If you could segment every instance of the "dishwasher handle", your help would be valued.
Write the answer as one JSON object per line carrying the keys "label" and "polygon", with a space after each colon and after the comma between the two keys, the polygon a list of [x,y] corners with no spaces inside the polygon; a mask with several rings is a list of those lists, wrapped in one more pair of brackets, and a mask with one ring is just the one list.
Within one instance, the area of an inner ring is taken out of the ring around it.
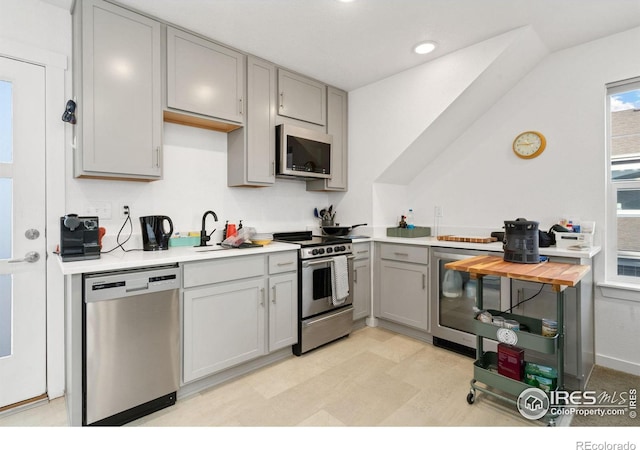
{"label": "dishwasher handle", "polygon": [[180,268],[166,268],[164,269],[137,271],[123,271],[116,274],[105,274],[107,275],[93,274],[85,277],[84,282],[84,299],[87,303],[92,302],[112,300],[123,298],[175,289],[179,289],[181,284]]}

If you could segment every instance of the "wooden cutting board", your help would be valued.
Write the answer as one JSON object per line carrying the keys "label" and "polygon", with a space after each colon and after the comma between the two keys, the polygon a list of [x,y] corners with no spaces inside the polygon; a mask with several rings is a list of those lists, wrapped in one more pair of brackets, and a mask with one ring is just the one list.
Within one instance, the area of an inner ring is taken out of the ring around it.
{"label": "wooden cutting board", "polygon": [[450,235],[441,235],[437,236],[437,240],[450,241],[458,242],[479,243],[488,243],[497,242],[497,238],[493,237],[469,237]]}

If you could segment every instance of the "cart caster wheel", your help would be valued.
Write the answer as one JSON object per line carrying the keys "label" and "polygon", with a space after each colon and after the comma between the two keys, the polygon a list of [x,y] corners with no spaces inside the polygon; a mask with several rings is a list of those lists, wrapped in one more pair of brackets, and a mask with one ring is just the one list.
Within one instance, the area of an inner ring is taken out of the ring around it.
{"label": "cart caster wheel", "polygon": [[470,392],[467,396],[466,401],[467,399],[468,404],[473,404],[475,399],[474,393]]}

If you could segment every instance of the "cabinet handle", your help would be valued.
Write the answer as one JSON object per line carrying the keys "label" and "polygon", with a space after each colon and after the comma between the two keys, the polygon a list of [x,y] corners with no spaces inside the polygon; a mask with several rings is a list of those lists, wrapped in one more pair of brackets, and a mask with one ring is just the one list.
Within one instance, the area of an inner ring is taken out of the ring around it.
{"label": "cabinet handle", "polygon": [[368,250],[364,250],[356,252],[358,254],[365,254],[369,252]]}
{"label": "cabinet handle", "polygon": [[281,92],[280,95],[280,109],[283,109],[284,107],[284,92]]}
{"label": "cabinet handle", "polygon": [[271,164],[271,175],[275,176],[275,161],[272,161]]}
{"label": "cabinet handle", "polygon": [[424,274],[422,274],[422,289],[425,290],[426,288],[426,275]]}
{"label": "cabinet handle", "polygon": [[261,294],[261,298],[260,305],[263,306],[264,306],[265,294],[265,289],[263,288],[260,289]]}
{"label": "cabinet handle", "polygon": [[277,266],[285,266],[294,264],[293,260],[288,262],[283,262],[277,263]]}
{"label": "cabinet handle", "polygon": [[356,283],[357,283],[357,275],[358,271],[354,269],[353,274],[353,282]]}
{"label": "cabinet handle", "polygon": [[407,257],[410,255],[407,253],[395,252],[393,253],[397,256],[403,256]]}
{"label": "cabinet handle", "polygon": [[160,148],[159,146],[155,148],[156,152],[156,167],[159,168],[160,166]]}
{"label": "cabinet handle", "polygon": [[275,304],[276,302],[276,286],[274,286],[272,287],[273,293],[272,303]]}
{"label": "cabinet handle", "polygon": [[242,115],[243,115],[243,101],[241,97],[239,100],[239,114]]}

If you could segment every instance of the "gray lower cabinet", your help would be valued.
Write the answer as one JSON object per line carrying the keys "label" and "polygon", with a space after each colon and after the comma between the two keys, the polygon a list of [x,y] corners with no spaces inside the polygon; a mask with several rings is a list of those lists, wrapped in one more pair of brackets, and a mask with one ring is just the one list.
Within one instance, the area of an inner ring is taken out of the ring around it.
{"label": "gray lower cabinet", "polygon": [[278,71],[278,93],[279,97],[278,110],[279,115],[315,124],[325,127],[327,122],[326,103],[326,85],[317,81],[289,71],[280,68]]}
{"label": "gray lower cabinet", "polygon": [[260,278],[200,288],[185,291],[183,298],[184,302],[183,317],[184,321],[183,352],[183,381],[186,383],[266,354],[265,329],[265,280]]}
{"label": "gray lower cabinet", "polygon": [[331,157],[331,179],[308,180],[306,189],[309,191],[346,191],[348,187],[348,96],[347,92],[331,87],[327,87],[327,133],[333,136],[332,152]]}
{"label": "gray lower cabinet", "polygon": [[368,243],[357,243],[353,244],[353,253],[355,257],[353,267],[353,319],[358,320],[369,316],[371,312],[371,271],[370,248],[370,244]]}
{"label": "gray lower cabinet", "polygon": [[429,251],[427,247],[381,243],[379,249],[377,286],[376,316],[425,331],[429,331],[429,273],[428,269]]}
{"label": "gray lower cabinet", "polygon": [[297,273],[293,272],[269,277],[269,351],[271,352],[297,343],[297,329],[298,323],[297,312],[298,308],[297,297]]}
{"label": "gray lower cabinet", "polygon": [[166,54],[167,58],[166,71],[166,108],[242,124],[244,121],[244,66],[245,56],[238,52],[197,36],[168,26],[166,32]]}
{"label": "gray lower cabinet", "polygon": [[74,129],[74,175],[78,177],[153,180],[161,178],[162,158],[161,27],[159,22],[106,2],[97,0],[75,2],[73,22],[74,60],[74,93],[77,103],[76,111],[78,122]]}
{"label": "gray lower cabinet", "polygon": [[264,60],[249,56],[247,60],[247,89],[246,126],[232,131],[228,135],[227,181],[229,186],[269,186],[275,184],[275,120],[277,104],[276,87],[276,69],[274,65]]}
{"label": "gray lower cabinet", "polygon": [[183,270],[183,383],[187,383],[241,364],[294,344],[297,340],[297,253],[292,251],[278,253],[224,258],[213,260],[185,263]]}

